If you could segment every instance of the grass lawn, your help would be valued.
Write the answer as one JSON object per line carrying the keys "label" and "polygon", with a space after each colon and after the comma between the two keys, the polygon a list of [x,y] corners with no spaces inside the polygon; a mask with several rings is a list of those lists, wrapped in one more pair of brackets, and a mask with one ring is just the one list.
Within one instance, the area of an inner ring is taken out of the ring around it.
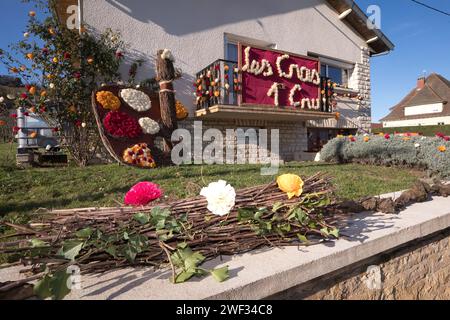
{"label": "grass lawn", "polygon": [[[150,181],[160,184],[168,196],[174,199],[198,195],[201,188],[213,181],[224,179],[238,189],[244,187],[270,182],[276,177],[260,176],[260,165],[245,165],[227,166],[223,165],[205,166],[187,166],[164,168],[153,170],[141,170],[116,164],[92,166],[85,168],[72,167],[52,169],[48,168],[23,170],[16,169],[14,165],[15,157],[15,145],[0,144],[0,217],[7,216],[14,219],[25,213],[31,213],[41,208],[49,209],[106,206],[114,206],[123,201],[124,195],[132,185],[140,181]],[[326,172],[334,178],[333,182],[336,187],[338,195],[347,198],[356,198],[368,195],[374,195],[404,189],[411,186],[416,179],[421,176],[420,172],[403,169],[351,164],[345,165],[336,165],[320,163],[290,163],[280,168],[280,173],[294,173],[302,175],[310,175],[319,171]]]}

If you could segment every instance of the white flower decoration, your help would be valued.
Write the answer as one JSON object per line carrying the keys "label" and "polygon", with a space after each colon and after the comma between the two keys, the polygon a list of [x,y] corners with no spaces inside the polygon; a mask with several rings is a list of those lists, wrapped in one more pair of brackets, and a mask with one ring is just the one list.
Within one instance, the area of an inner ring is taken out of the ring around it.
{"label": "white flower decoration", "polygon": [[212,183],[207,187],[202,189],[200,195],[206,197],[208,204],[208,210],[215,215],[222,216],[229,214],[235,205],[235,201],[236,195],[235,189],[224,180],[220,180]]}
{"label": "white flower decoration", "polygon": [[5,99],[2,95],[2,97],[0,97],[0,103],[2,103],[6,100]]}
{"label": "white flower decoration", "polygon": [[148,95],[141,91],[134,89],[129,88],[127,89],[123,89],[119,92],[121,97],[130,107],[139,112],[144,112],[150,110],[152,106],[151,101]]}
{"label": "white flower decoration", "polygon": [[160,127],[158,123],[152,119],[147,117],[145,118],[143,118],[139,119],[139,123],[144,132],[144,133],[153,135],[157,134],[160,130]]}
{"label": "white flower decoration", "polygon": [[164,49],[162,55],[161,53],[161,58],[164,60],[169,60],[173,62],[175,62],[175,59],[172,53],[169,49]]}
{"label": "white flower decoration", "polygon": [[418,144],[417,142],[414,146],[416,147],[414,148],[419,148],[420,146],[419,142]]}

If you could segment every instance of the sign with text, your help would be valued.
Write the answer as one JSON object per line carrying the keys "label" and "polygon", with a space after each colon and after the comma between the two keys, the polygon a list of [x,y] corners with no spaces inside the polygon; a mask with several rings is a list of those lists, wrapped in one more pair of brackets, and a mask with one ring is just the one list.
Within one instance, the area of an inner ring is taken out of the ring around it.
{"label": "sign with text", "polygon": [[242,96],[241,104],[265,105],[280,106],[289,106],[295,108],[318,110],[320,109],[320,64],[318,60],[311,58],[269,49],[249,46],[244,44],[239,44],[239,64],[242,71]]}
{"label": "sign with text", "polygon": [[78,15],[79,13],[78,0],[58,0],[55,4],[56,13],[61,24],[61,25],[65,26],[70,30],[79,29],[79,19]]}

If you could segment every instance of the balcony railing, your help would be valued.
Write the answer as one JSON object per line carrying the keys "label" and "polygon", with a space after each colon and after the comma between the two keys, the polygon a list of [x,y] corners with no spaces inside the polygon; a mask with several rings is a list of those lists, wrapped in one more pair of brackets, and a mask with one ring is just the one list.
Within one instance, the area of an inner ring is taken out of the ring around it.
{"label": "balcony railing", "polygon": [[[239,82],[239,77],[238,62],[230,61],[220,59],[215,61],[199,72],[197,73],[194,85],[196,89],[196,100],[197,110],[206,109],[212,106],[219,105],[238,105],[238,98],[241,93],[241,85]],[[333,112],[333,100],[334,89],[330,79],[322,76],[320,88],[320,111],[329,113]]]}

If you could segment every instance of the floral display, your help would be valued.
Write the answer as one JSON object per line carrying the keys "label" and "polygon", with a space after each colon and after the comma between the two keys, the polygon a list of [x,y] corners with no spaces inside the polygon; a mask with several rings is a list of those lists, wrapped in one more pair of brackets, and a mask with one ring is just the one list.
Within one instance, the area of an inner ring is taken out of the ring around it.
{"label": "floral display", "polygon": [[242,68],[242,71],[257,75],[263,74],[263,76],[268,77],[272,76],[274,74],[273,71],[272,67],[269,61],[265,59],[262,60],[261,63],[255,60],[250,61],[250,53],[251,47],[247,47],[244,52],[245,52],[245,64]]}
{"label": "floral display", "polygon": [[110,91],[100,91],[96,93],[96,98],[100,105],[105,109],[113,111],[116,111],[120,109],[121,105],[120,99]]}
{"label": "floral display", "polygon": [[291,105],[292,106],[296,107],[301,105],[301,102],[295,101],[294,100],[295,93],[298,91],[299,93],[302,89],[301,86],[298,84],[296,84],[291,90],[289,96],[289,101]]}
{"label": "floral display", "polygon": [[124,162],[131,165],[135,165],[139,167],[146,168],[156,168],[156,163],[152,156],[151,151],[146,143],[140,143],[142,144],[137,144],[125,150],[123,154],[123,158]]}
{"label": "floral display", "polygon": [[142,130],[137,120],[131,117],[127,114],[123,112],[115,111],[111,111],[104,117],[103,123],[105,130],[112,136],[118,138],[136,138],[142,135]]}
{"label": "floral display", "polygon": [[235,201],[236,195],[235,189],[224,180],[220,180],[216,182],[210,183],[208,187],[202,189],[200,193],[201,196],[205,197],[208,203],[207,209],[214,215],[223,216],[229,214],[235,205]]}
{"label": "floral display", "polygon": [[140,112],[144,112],[150,110],[152,106],[151,103],[150,97],[142,91],[130,88],[126,88],[128,89],[123,89],[120,91],[120,95],[123,100],[133,109],[136,111]]}
{"label": "floral display", "polygon": [[146,117],[144,118],[140,118],[138,122],[142,129],[145,134],[155,135],[156,134],[160,132],[160,127],[159,123],[150,118]]}
{"label": "floral display", "polygon": [[124,199],[125,205],[136,206],[143,206],[147,205],[151,202],[158,199],[162,196],[162,191],[158,185],[150,182],[140,182],[131,188],[126,195]]}
{"label": "floral display", "polygon": [[176,103],[176,112],[177,118],[178,120],[182,120],[186,119],[189,115],[189,113],[187,109],[181,102],[177,100]]}
{"label": "floral display", "polygon": [[298,175],[292,174],[286,174],[279,176],[277,179],[277,183],[280,190],[286,193],[287,193],[289,199],[291,199],[295,196],[298,197],[302,195],[303,191],[304,182],[303,181]]}
{"label": "floral display", "polygon": [[438,146],[438,151],[443,152],[445,152],[447,150],[446,146],[440,145],[442,146]]}
{"label": "floral display", "polygon": [[279,106],[279,87],[282,85],[279,83],[275,82],[271,87],[267,93],[267,96],[272,97],[270,96],[274,96],[274,104],[275,106]]}

